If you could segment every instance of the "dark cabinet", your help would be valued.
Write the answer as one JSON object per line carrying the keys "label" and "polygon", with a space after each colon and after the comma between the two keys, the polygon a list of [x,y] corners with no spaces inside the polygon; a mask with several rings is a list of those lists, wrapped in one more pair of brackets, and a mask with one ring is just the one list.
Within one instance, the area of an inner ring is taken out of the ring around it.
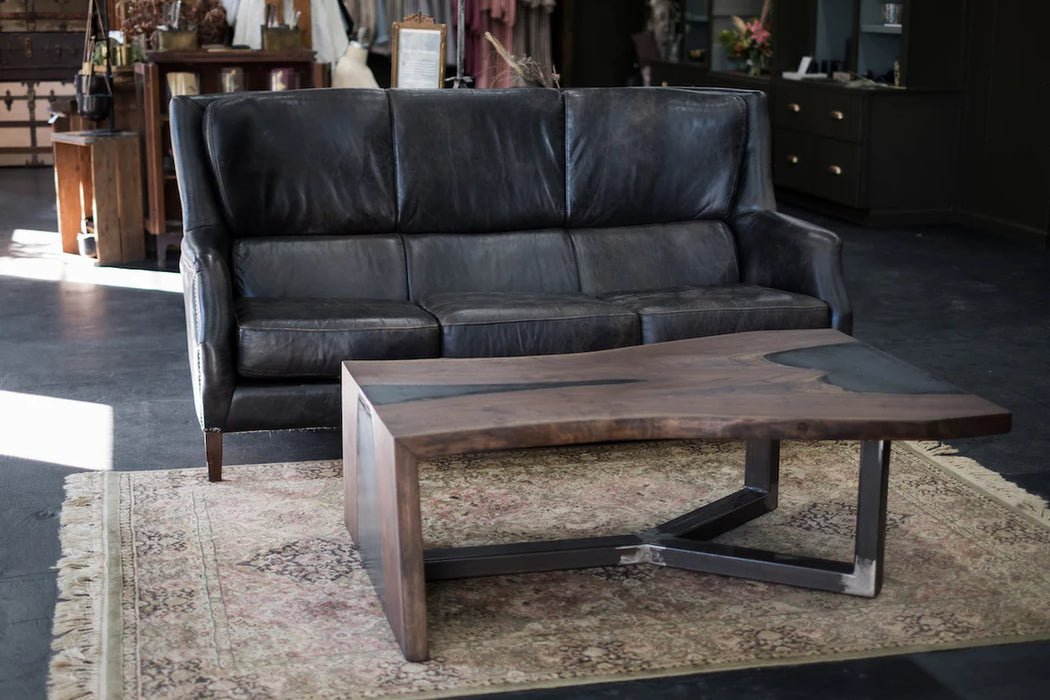
{"label": "dark cabinet", "polygon": [[[762,1],[709,0],[711,37],[714,42],[710,68],[678,63],[655,64],[652,84],[757,88],[769,93],[773,133],[773,173],[779,196],[869,224],[950,220],[958,198],[963,74],[966,0],[907,0],[901,4],[874,0],[774,0],[771,16],[774,50],[773,68],[770,77],[753,77],[730,69],[714,38],[727,22],[726,12],[747,18],[761,12]],[[811,56],[815,68],[854,74],[850,84],[826,78],[784,79],[782,71],[795,70],[803,56]]]}
{"label": "dark cabinet", "polygon": [[[878,0],[808,0],[787,24],[798,30],[778,44],[781,65],[796,65],[803,56],[812,56],[816,66],[852,73],[856,80],[849,84],[828,80],[774,80],[774,180],[782,195],[798,194],[832,206],[845,207],[836,212],[872,223],[949,219],[955,204],[958,181],[962,73],[965,3],[957,0],[916,0],[891,4]],[[782,2],[780,19],[788,8]]]}
{"label": "dark cabinet", "polygon": [[880,220],[937,219],[952,209],[957,179],[961,94],[949,91],[888,90],[883,88],[847,89],[832,85],[782,81],[776,85],[774,100],[774,182],[779,187],[857,210],[873,224]]}

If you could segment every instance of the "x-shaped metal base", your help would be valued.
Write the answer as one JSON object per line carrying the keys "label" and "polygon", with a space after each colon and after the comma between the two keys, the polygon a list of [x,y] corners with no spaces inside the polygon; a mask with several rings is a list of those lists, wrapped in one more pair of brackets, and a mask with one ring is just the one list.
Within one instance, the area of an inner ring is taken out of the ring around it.
{"label": "x-shaped metal base", "polygon": [[429,658],[425,595],[425,581],[517,573],[646,563],[869,597],[877,595],[881,587],[884,547],[890,442],[864,441],[861,447],[854,559],[848,563],[715,543],[712,539],[777,508],[780,453],[780,441],[750,440],[747,444],[744,485],[743,489],[693,511],[638,534],[551,541],[422,550],[416,459],[384,435],[373,444],[369,423],[363,419],[355,451],[358,456],[357,479],[348,497],[359,506],[347,519],[405,658],[416,661]]}
{"label": "x-shaped metal base", "polygon": [[529,572],[645,563],[870,597],[877,595],[881,587],[890,442],[862,442],[854,562],[842,562],[715,543],[710,540],[778,507],[779,441],[752,441],[747,444],[744,489],[639,534],[538,542],[427,550],[424,554],[426,580],[437,580]]}

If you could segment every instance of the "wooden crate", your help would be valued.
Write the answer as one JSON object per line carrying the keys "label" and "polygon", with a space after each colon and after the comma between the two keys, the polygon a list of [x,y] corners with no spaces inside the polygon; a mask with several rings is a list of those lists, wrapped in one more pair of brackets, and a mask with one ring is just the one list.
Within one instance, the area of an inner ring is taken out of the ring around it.
{"label": "wooden crate", "polygon": [[100,265],[145,258],[142,189],[138,134],[128,132],[81,131],[54,134],[53,139],[59,229],[64,253],[79,253],[78,235],[86,230],[85,222],[89,220],[96,239],[96,256]]}

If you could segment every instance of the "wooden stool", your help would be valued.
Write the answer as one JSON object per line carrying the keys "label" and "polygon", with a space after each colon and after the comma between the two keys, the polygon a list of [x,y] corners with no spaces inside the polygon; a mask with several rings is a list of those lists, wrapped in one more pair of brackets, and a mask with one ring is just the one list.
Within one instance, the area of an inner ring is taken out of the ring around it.
{"label": "wooden stool", "polygon": [[135,133],[100,130],[56,133],[52,135],[59,227],[64,253],[79,253],[77,236],[81,231],[81,222],[89,218],[93,220],[98,264],[108,264],[145,258],[141,172],[138,137]]}

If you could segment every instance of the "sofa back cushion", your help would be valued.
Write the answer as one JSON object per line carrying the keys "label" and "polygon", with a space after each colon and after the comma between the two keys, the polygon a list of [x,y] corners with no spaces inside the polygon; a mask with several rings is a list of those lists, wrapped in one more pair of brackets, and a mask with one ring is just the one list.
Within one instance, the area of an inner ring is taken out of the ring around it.
{"label": "sofa back cushion", "polygon": [[564,116],[561,96],[557,90],[511,90],[393,90],[389,91],[397,165],[397,203],[400,231],[408,233],[447,232],[466,233],[552,228],[565,225]]}
{"label": "sofa back cushion", "polygon": [[567,90],[564,94],[565,104],[567,203],[569,228],[610,226],[725,218],[732,210],[748,134],[747,105],[739,96],[691,93],[684,90],[618,89]]}
{"label": "sofa back cushion", "polygon": [[451,292],[505,292],[561,294],[579,292],[579,282],[575,260],[568,235],[561,229],[488,234],[421,234],[404,236],[411,300],[417,300],[425,294]]}
{"label": "sofa back cushion", "polygon": [[693,221],[664,224],[574,230],[570,232],[578,261],[581,290],[586,294],[599,295],[622,291],[650,290],[686,286],[712,286],[739,282],[739,271],[734,237],[726,224],[719,221]]}
{"label": "sofa back cushion", "polygon": [[408,300],[408,290],[403,247],[400,237],[395,234],[333,237],[313,237],[293,236],[269,238],[242,238],[234,241],[232,253],[234,292],[237,297],[305,298],[326,299],[381,299]]}
{"label": "sofa back cushion", "polygon": [[395,231],[394,161],[387,96],[383,91],[337,91],[317,90],[267,96],[263,110],[255,95],[234,96],[207,105],[203,127],[206,146],[227,220],[235,237],[310,234],[330,235]]}

